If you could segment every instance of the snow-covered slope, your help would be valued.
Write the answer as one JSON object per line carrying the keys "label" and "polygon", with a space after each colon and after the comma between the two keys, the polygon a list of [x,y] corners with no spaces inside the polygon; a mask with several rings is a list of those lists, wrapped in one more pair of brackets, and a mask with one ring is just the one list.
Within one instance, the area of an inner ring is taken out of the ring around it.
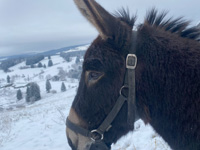
{"label": "snow-covered slope", "polygon": [[[74,79],[68,78],[64,82],[67,88],[67,92],[61,92],[60,88],[62,81],[57,81],[51,82],[52,89],[58,91],[55,93],[46,93],[45,85],[46,81],[46,77],[57,75],[60,68],[67,71],[73,68],[76,58],[72,58],[72,62],[67,62],[62,58],[58,55],[50,57],[54,64],[52,67],[42,68],[30,68],[22,70],[18,68],[25,66],[25,61],[9,69],[13,71],[7,74],[0,70],[0,84],[6,84],[6,79],[7,75],[16,77],[14,83],[17,86],[24,85],[30,82],[36,82],[40,87],[42,99],[32,104],[27,104],[24,98],[18,102],[16,98],[16,91],[18,90],[11,87],[0,89],[0,150],[70,150],[67,141],[65,133],[65,120],[68,114],[78,86],[78,80]],[[146,125],[139,119],[135,124],[136,129],[120,139],[116,144],[112,145],[112,150],[170,150],[169,146],[164,142],[160,136],[156,134],[150,125]],[[47,65],[49,59],[46,58],[40,62]],[[75,48],[73,51],[82,50],[88,46]],[[26,88],[22,88],[23,97],[25,97]]]}

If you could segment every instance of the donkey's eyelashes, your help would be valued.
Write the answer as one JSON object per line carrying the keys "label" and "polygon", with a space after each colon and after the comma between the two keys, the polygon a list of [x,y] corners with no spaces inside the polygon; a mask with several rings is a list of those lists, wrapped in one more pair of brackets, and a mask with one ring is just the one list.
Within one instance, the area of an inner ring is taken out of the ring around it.
{"label": "donkey's eyelashes", "polygon": [[104,73],[103,72],[93,71],[86,71],[85,74],[85,79],[87,86],[93,85],[94,84],[98,82],[104,75]]}
{"label": "donkey's eyelashes", "polygon": [[88,80],[96,80],[104,74],[100,72],[96,72],[92,71],[90,72],[89,72],[88,76]]}

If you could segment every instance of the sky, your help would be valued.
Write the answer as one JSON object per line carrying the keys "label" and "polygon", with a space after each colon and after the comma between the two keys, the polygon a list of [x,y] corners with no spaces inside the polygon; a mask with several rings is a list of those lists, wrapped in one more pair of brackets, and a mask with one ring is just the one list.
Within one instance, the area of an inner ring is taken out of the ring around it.
{"label": "sky", "polygon": [[[96,30],[80,13],[76,7],[73,0],[0,0],[0,56],[3,56],[17,54],[33,52],[40,52],[48,50],[61,48],[63,47],[82,44],[86,44],[92,42],[98,34]],[[191,20],[193,25],[195,25],[200,22],[200,0],[108,0],[95,0],[99,3],[107,10],[112,13],[121,8],[122,7],[129,8],[130,12],[133,14],[137,13],[138,18],[137,23],[142,23],[147,10],[155,6],[158,10],[165,10],[169,11],[169,16],[173,16],[177,17],[184,16],[186,19]]]}

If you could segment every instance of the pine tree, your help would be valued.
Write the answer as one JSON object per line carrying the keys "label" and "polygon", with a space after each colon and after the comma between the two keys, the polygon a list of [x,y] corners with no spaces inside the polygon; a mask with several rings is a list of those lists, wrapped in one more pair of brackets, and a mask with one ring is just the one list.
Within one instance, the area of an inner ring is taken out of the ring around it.
{"label": "pine tree", "polygon": [[17,91],[17,99],[20,100],[23,98],[22,95],[22,93],[20,89]]}
{"label": "pine tree", "polygon": [[61,87],[61,92],[65,92],[66,91],[66,87],[63,81]]}
{"label": "pine tree", "polygon": [[31,64],[31,68],[35,68],[34,64]]}
{"label": "pine tree", "polygon": [[7,83],[10,83],[10,77],[11,76],[7,75]]}
{"label": "pine tree", "polygon": [[48,63],[48,67],[54,66],[53,65],[53,64],[52,60],[49,60]]}
{"label": "pine tree", "polygon": [[49,61],[51,58],[50,54],[48,57]]}
{"label": "pine tree", "polygon": [[30,86],[30,96],[31,94],[30,101],[33,102],[41,99],[40,90],[40,89],[37,83],[31,83]]}
{"label": "pine tree", "polygon": [[31,94],[30,87],[27,87],[26,94],[26,102],[30,102]]}
{"label": "pine tree", "polygon": [[72,61],[70,60],[72,59],[68,56],[64,59],[68,62]]}
{"label": "pine tree", "polygon": [[80,59],[81,58],[77,57],[75,63],[76,61],[76,64],[80,63]]}
{"label": "pine tree", "polygon": [[31,83],[29,86],[31,87],[27,87],[26,96],[26,102],[33,102],[41,99],[40,90],[40,89],[37,83]]}
{"label": "pine tree", "polygon": [[44,63],[43,67],[46,68],[46,65]]}
{"label": "pine tree", "polygon": [[51,88],[51,84],[49,80],[46,80],[46,90],[49,94]]}
{"label": "pine tree", "polygon": [[42,68],[43,67],[41,61],[40,63],[39,61],[38,68]]}

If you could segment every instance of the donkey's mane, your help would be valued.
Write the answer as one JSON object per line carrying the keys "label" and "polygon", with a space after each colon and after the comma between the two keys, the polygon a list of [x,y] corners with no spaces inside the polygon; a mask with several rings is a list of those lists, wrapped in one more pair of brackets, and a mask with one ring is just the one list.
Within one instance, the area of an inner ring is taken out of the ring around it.
{"label": "donkey's mane", "polygon": [[[189,27],[190,23],[190,21],[186,20],[182,17],[175,18],[171,17],[167,19],[166,16],[169,13],[166,11],[159,12],[154,8],[147,12],[144,23],[145,23],[153,27],[160,28],[164,30],[172,33],[177,34],[181,37],[196,40],[200,40],[200,28],[196,27],[198,26]],[[114,16],[118,18],[122,21],[126,23],[131,26],[134,26],[136,21],[136,15],[135,15],[131,17],[128,9],[126,10],[123,8],[115,12]]]}
{"label": "donkey's mane", "polygon": [[127,10],[123,8],[121,8],[121,9],[115,12],[115,14],[113,14],[114,16],[118,18],[122,21],[126,23],[130,26],[133,27],[135,24],[137,17],[136,15],[132,16],[131,17],[129,11],[128,7]]}

